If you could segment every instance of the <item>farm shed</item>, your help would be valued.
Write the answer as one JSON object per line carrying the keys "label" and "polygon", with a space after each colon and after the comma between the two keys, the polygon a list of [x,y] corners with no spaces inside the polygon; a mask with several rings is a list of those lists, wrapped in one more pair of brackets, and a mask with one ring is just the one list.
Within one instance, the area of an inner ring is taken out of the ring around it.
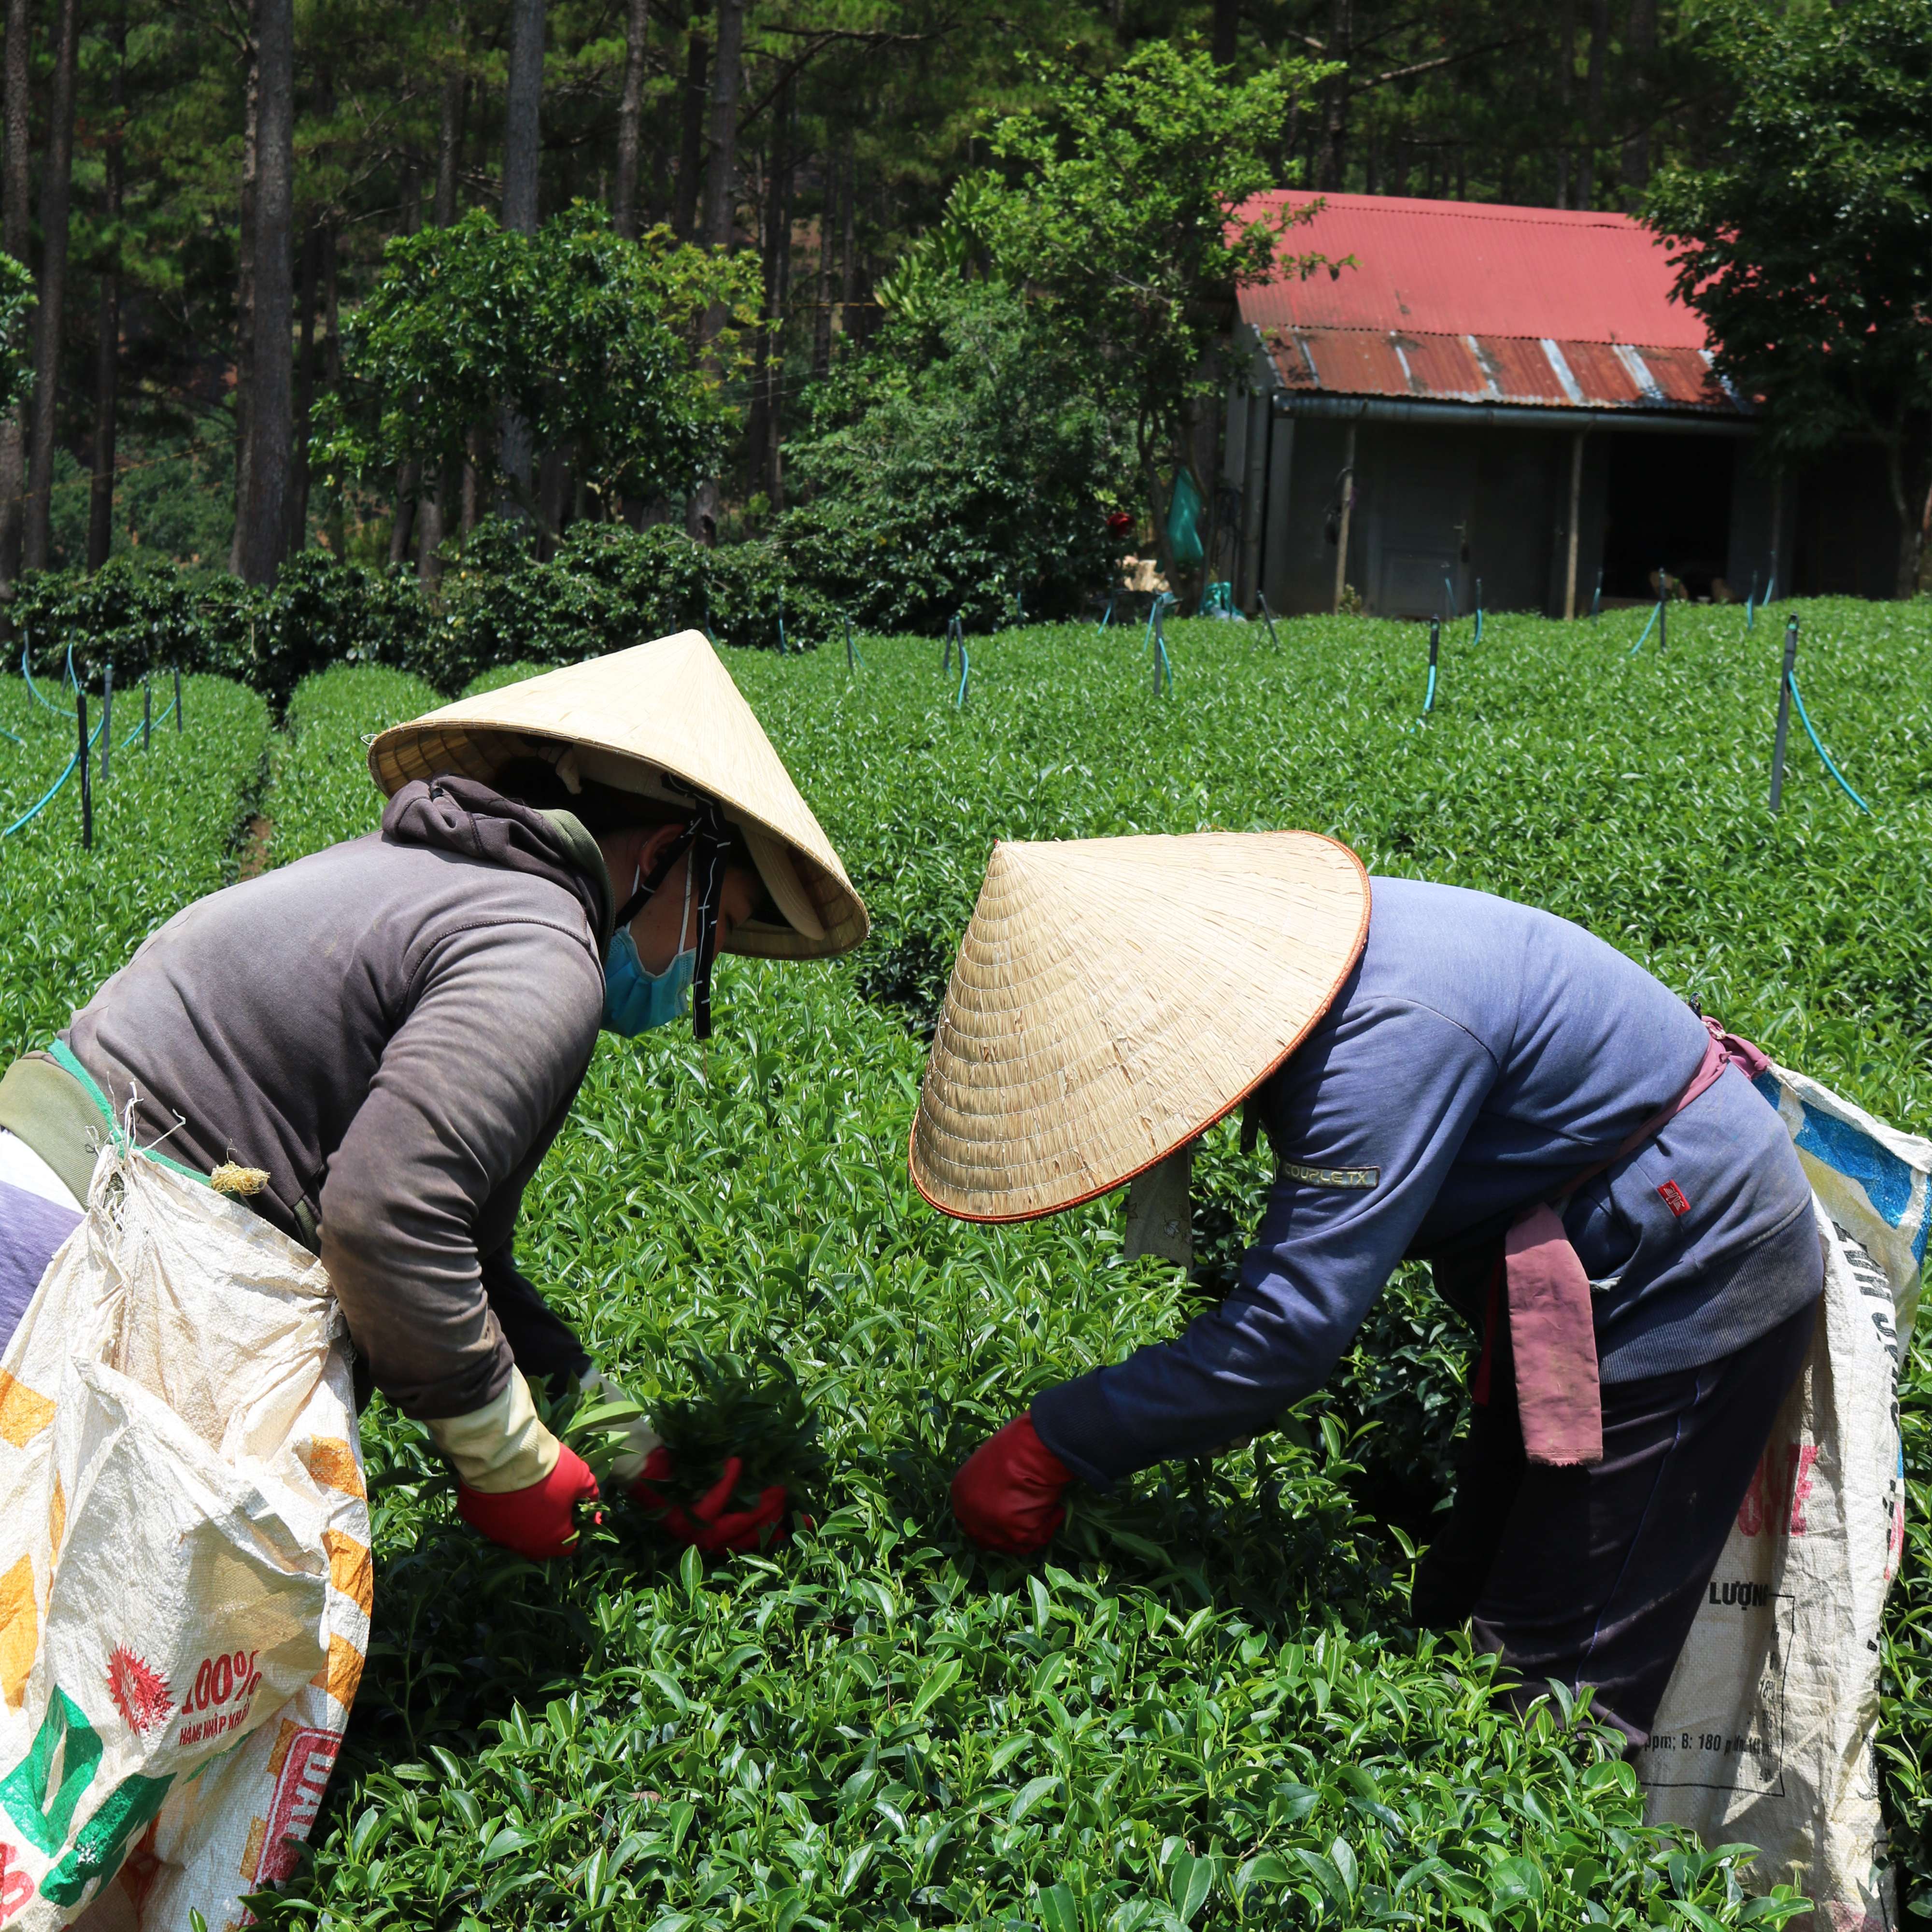
{"label": "farm shed", "polygon": [[[1888,596],[1893,577],[1894,526],[1876,449],[1849,444],[1804,471],[1778,477],[1757,459],[1751,410],[1712,374],[1701,320],[1672,298],[1666,252],[1652,232],[1622,214],[1330,194],[1311,221],[1290,230],[1288,247],[1354,265],[1241,291],[1223,449],[1220,568],[1232,569],[1238,603],[1252,612],[1258,591],[1279,613],[1330,610],[1349,586],[1370,613],[1412,616],[1471,608],[1480,578],[1486,604],[1558,615],[1587,611],[1599,581],[1605,600],[1646,600],[1660,566],[1699,596],[1743,596],[1776,578],[1783,592]],[[1317,198],[1293,191],[1264,198],[1249,212]]]}

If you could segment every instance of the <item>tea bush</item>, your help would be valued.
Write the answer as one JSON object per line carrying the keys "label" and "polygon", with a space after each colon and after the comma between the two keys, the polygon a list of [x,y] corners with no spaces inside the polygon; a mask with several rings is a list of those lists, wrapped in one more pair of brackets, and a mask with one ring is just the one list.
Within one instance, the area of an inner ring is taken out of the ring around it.
{"label": "tea bush", "polygon": [[97,690],[108,662],[124,684],[153,670],[213,670],[246,681],[268,696],[278,718],[304,677],[337,664],[381,665],[408,672],[446,693],[458,691],[479,674],[529,658],[572,662],[687,628],[702,628],[722,643],[797,652],[830,640],[840,627],[837,612],[824,596],[792,573],[774,546],[754,542],[706,550],[671,526],[574,526],[550,561],[537,561],[514,526],[490,520],[478,527],[432,605],[406,570],[370,571],[311,548],[290,556],[271,589],[257,591],[228,574],[185,570],[164,559],[124,553],[91,575],[79,569],[34,573],[21,580],[10,616],[35,675],[57,679],[68,668]]}
{"label": "tea bush", "polygon": [[[1452,628],[1435,712],[1419,722],[1424,644],[1414,626],[1342,621],[1170,626],[1174,694],[1153,696],[1141,632],[1066,627],[975,638],[964,707],[932,640],[868,638],[851,672],[842,651],[726,656],[872,905],[878,936],[847,964],[722,963],[716,1039],[602,1040],[574,1114],[530,1192],[519,1256],[617,1379],[649,1402],[681,1389],[680,1350],[781,1351],[819,1415],[830,1474],[793,1546],[702,1569],[620,1504],[576,1564],[539,1572],[462,1528],[424,1432],[376,1403],[364,1419],[379,1565],[373,1652],[310,1862],[265,1919],[315,1928],[1022,1926],[1091,1932],[1184,1926],[1730,1927],[1780,1917],[1743,1897],[1740,1853],[1650,1831],[1613,1745],[1555,1700],[1527,1727],[1492,1703],[1486,1662],[1406,1628],[1408,1572],[1445,1488],[1467,1340],[1419,1281],[1398,1277],[1328,1390],[1238,1455],[1151,1471],[1107,1500],[1086,1498],[1037,1571],[972,1551],[945,1508],[951,1468],[1039,1387],[1176,1330],[1198,1294],[1223,1288],[1266,1178],[1222,1129],[1199,1160],[1200,1282],[1121,1255],[1117,1202],[1006,1229],[966,1227],[927,1210],[906,1184],[904,1145],[934,1004],[993,839],[1303,824],[1348,838],[1372,866],[1510,892],[1584,921],[1780,1055],[1906,1127],[1925,1120],[1929,1034],[1922,898],[1932,650],[1920,611],[1847,604],[1808,606],[1800,676],[1815,719],[1874,812],[1860,818],[1799,737],[1779,819],[1762,803],[1779,632],[1724,610],[1672,613],[1669,658],[1627,656],[1641,618]],[[274,863],[376,823],[361,736],[430,701],[394,671],[347,668],[297,686],[268,802]],[[1907,1878],[1923,1886],[1932,1846],[1922,1759],[1932,1703],[1926,1529],[1916,1516],[1888,1633],[1882,1752]],[[1932,1400],[1916,1362],[1903,1390],[1914,1507],[1924,1505]],[[73,986],[88,958],[28,958],[18,979]],[[201,822],[203,870],[220,878],[227,832]]]}
{"label": "tea bush", "polygon": [[[0,923],[8,969],[0,980],[0,1064],[46,1042],[152,928],[183,905],[234,878],[238,835],[263,785],[270,736],[267,708],[257,694],[225,679],[196,675],[184,680],[184,732],[166,716],[172,684],[156,680],[154,712],[161,720],[145,752],[140,740],[142,693],[136,684],[116,691],[109,780],[99,782],[100,747],[92,754],[94,848],[81,850],[80,778],[74,775],[38,816],[0,843]],[[48,703],[64,700],[57,712],[35,700],[20,676],[0,676],[0,826],[12,826],[50,788],[74,754],[77,737],[70,695],[56,685],[43,688]],[[100,730],[98,701],[91,707],[90,729]]]}

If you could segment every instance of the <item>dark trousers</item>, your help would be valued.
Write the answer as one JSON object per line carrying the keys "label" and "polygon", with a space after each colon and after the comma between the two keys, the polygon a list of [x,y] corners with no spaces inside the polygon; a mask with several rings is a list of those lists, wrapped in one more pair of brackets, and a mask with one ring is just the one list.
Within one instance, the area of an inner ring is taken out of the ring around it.
{"label": "dark trousers", "polygon": [[1593,1708],[1640,1746],[1642,1744],[1781,1404],[1807,1355],[1819,1310],[1815,1301],[1733,1355],[1700,1368],[1604,1388],[1604,1460],[1587,1468],[1532,1466],[1525,1456],[1506,1343],[1495,1351],[1487,1406],[1476,1407],[1460,1462],[1457,1493],[1447,1525],[1418,1568],[1413,1610],[1418,1624],[1444,1629],[1468,1620],[1478,1645],[1498,1653],[1521,1687],[1509,1694],[1520,1706],[1545,1690],[1546,1680],[1595,1688]]}

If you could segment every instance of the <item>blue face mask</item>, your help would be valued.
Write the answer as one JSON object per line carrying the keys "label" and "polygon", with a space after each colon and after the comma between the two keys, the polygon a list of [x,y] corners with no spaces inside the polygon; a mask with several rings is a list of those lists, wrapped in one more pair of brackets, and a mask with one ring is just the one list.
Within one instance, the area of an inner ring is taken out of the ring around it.
{"label": "blue face mask", "polygon": [[[696,973],[696,946],[682,947],[662,972],[654,976],[644,970],[628,925],[616,929],[605,955],[606,986],[602,1025],[621,1036],[629,1038],[669,1024],[681,1015]],[[680,942],[688,927],[691,889],[690,867],[687,865]]]}

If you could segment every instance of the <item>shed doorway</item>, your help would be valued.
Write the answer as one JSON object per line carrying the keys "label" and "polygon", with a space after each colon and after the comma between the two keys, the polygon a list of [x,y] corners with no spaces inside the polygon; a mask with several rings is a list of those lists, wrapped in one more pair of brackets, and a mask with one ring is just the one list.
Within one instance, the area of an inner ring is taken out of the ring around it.
{"label": "shed doorway", "polygon": [[1610,435],[1602,589],[1605,598],[1648,602],[1658,595],[1653,579],[1660,568],[1682,582],[1692,598],[1708,598],[1725,571],[1730,542],[1732,490],[1738,446],[1730,437],[1628,431]]}

